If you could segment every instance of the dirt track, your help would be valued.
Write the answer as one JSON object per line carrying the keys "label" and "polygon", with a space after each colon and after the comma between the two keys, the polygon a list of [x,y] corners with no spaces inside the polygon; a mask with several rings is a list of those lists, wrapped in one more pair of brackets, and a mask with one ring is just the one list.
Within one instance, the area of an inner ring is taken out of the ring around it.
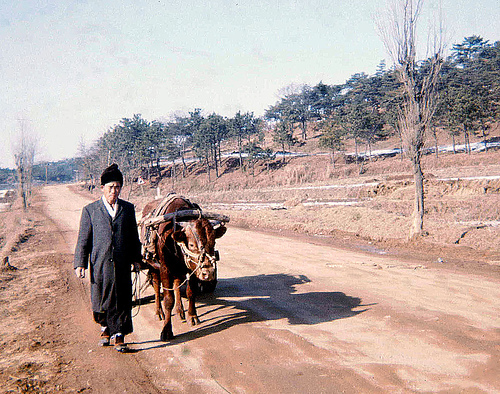
{"label": "dirt track", "polygon": [[[158,341],[161,323],[155,320],[152,304],[142,306],[134,320],[135,333],[127,338],[137,353],[125,355],[97,347],[98,327],[90,319],[87,282],[82,287],[76,278],[70,279],[71,294],[77,297],[76,307],[81,309],[79,315],[73,319],[74,329],[83,336],[76,365],[87,364],[86,382],[78,382],[87,392],[131,392],[247,393],[364,392],[500,392],[500,278],[470,275],[448,271],[426,260],[418,264],[394,260],[386,256],[357,253],[229,227],[228,233],[217,244],[222,260],[219,266],[219,281],[215,294],[199,300],[197,309],[203,324],[192,330],[174,316],[174,340],[168,344]],[[90,201],[73,193],[65,186],[52,186],[42,190],[47,202],[47,212],[57,225],[65,241],[63,253],[72,253],[82,206]],[[78,370],[73,378],[78,381]]]}

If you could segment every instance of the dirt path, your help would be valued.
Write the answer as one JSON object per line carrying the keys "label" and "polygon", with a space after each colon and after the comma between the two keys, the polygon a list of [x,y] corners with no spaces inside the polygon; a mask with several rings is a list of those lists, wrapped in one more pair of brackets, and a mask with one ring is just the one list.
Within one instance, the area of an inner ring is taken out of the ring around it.
{"label": "dirt path", "polygon": [[[90,319],[87,282],[82,287],[74,277],[68,282],[83,312],[73,320],[76,330],[85,336],[78,358],[80,365],[103,366],[97,371],[86,371],[85,376],[96,378],[79,384],[90,393],[112,381],[108,392],[266,393],[341,392],[353,393],[408,392],[500,392],[500,278],[460,274],[434,267],[429,261],[413,264],[389,259],[385,256],[357,253],[238,229],[230,227],[226,235],[217,242],[222,260],[219,266],[219,282],[214,295],[206,296],[198,302],[202,324],[193,330],[174,318],[174,340],[166,344],[158,340],[162,324],[154,319],[153,304],[143,305],[134,319],[135,332],[129,339],[136,353],[123,355],[95,346],[98,328]],[[64,185],[44,188],[48,213],[57,225],[65,242],[64,253],[73,253],[81,207],[89,201],[74,194]],[[75,367],[75,382],[79,376]]]}

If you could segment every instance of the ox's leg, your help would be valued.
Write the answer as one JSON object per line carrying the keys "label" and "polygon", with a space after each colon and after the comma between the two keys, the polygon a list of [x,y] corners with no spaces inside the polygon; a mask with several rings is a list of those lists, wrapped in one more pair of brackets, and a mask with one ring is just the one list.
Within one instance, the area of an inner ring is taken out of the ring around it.
{"label": "ox's leg", "polygon": [[156,314],[158,318],[160,321],[165,319],[165,315],[161,305],[162,298],[160,293],[161,289],[160,275],[159,271],[152,269],[150,272],[152,280],[152,284],[154,289],[155,294],[155,298]]}
{"label": "ox's leg", "polygon": [[180,288],[181,284],[182,283],[180,279],[175,279],[174,282],[174,289],[175,305],[174,307],[175,313],[178,313],[182,321],[186,321],[186,319],[182,301]]}
{"label": "ox's leg", "polygon": [[195,303],[196,289],[197,288],[196,283],[196,279],[193,275],[187,283],[186,295],[188,300],[188,323],[193,326],[201,323],[197,315]]}
{"label": "ox's leg", "polygon": [[172,314],[172,310],[174,306],[175,301],[174,294],[174,290],[166,290],[167,288],[169,289],[172,287],[173,281],[167,281],[161,280],[164,287],[164,299],[165,319],[163,328],[160,336],[160,340],[167,341],[173,339],[174,337],[172,329],[172,324],[171,320]]}

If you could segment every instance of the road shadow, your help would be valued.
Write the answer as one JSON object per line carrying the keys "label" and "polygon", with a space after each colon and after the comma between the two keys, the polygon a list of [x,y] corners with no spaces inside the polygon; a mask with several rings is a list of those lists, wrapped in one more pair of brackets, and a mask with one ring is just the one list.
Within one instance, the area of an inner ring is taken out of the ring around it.
{"label": "road shadow", "polygon": [[[216,333],[227,329],[238,324],[286,319],[290,325],[312,325],[341,319],[350,318],[366,311],[370,305],[363,305],[361,298],[349,296],[341,292],[301,292],[300,286],[310,282],[308,278],[302,275],[296,276],[285,274],[271,274],[223,279],[219,279],[214,293],[197,296],[197,308],[201,324],[184,333],[177,334],[173,340],[167,343],[159,341],[148,341],[148,347],[140,350],[145,350],[177,344]],[[141,304],[154,301],[150,295],[140,300]],[[158,335],[161,333],[162,323],[158,322]],[[172,319],[179,319],[176,315]],[[353,309],[364,308],[359,310]]]}

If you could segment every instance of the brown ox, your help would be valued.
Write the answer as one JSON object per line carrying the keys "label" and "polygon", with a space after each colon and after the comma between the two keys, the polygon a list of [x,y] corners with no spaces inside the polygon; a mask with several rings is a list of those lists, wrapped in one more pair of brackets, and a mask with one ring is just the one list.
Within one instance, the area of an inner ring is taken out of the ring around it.
{"label": "brown ox", "polygon": [[[200,322],[196,312],[195,301],[195,296],[200,282],[212,282],[216,280],[216,261],[215,240],[223,236],[226,231],[226,226],[220,225],[215,229],[208,219],[202,217],[181,222],[174,220],[161,223],[152,228],[153,234],[152,240],[154,249],[153,258],[146,259],[150,266],[149,272],[151,276],[155,294],[156,313],[160,320],[164,320],[164,325],[160,337],[163,342],[173,338],[171,318],[173,307],[184,321],[185,315],[180,293],[180,287],[186,282],[186,296],[188,300],[188,324],[195,325]],[[161,214],[166,214],[200,208],[180,196],[170,200]],[[145,218],[157,209],[158,202],[151,202],[143,208],[142,217]],[[149,230],[141,224],[141,239],[145,239],[145,232]],[[162,309],[160,291],[163,285],[163,298],[165,313]]]}

